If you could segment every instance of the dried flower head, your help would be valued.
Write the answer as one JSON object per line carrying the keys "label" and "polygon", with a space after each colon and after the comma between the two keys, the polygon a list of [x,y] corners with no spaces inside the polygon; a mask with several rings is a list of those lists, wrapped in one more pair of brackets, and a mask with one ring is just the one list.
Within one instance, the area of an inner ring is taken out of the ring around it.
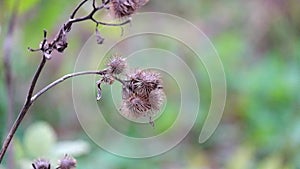
{"label": "dried flower head", "polygon": [[114,58],[110,59],[109,63],[107,65],[109,68],[110,73],[117,75],[120,74],[126,69],[127,65],[126,59],[121,57],[112,57]]}
{"label": "dried flower head", "polygon": [[140,97],[144,98],[149,97],[150,92],[161,87],[162,87],[162,81],[160,76],[158,73],[149,71],[136,70],[134,73],[128,75],[130,80],[130,82],[129,87]]}
{"label": "dried flower head", "polygon": [[152,91],[149,96],[149,102],[152,107],[153,110],[155,111],[159,111],[161,108],[163,104],[163,102],[165,99],[165,95],[162,89],[157,89],[153,91]]}
{"label": "dried flower head", "polygon": [[76,163],[77,163],[76,159],[75,159],[71,156],[66,154],[60,161],[59,159],[59,167],[58,165],[57,169],[75,169],[76,167]]}
{"label": "dried flower head", "polygon": [[50,165],[51,166],[49,161],[44,159],[38,159],[33,162],[35,163],[32,163],[32,167],[35,169],[50,169]]}
{"label": "dried flower head", "polygon": [[150,0],[111,0],[111,7],[110,7],[112,15],[116,18],[120,18],[129,17],[136,12],[137,8],[138,9],[147,3]]}
{"label": "dried flower head", "polygon": [[138,70],[128,75],[129,79],[128,79],[123,87],[122,94],[122,98],[123,100],[121,109],[124,114],[128,116],[132,116],[136,118],[141,117],[148,116],[150,117],[156,114],[161,108],[165,97],[164,93],[162,89],[162,82],[161,78],[159,74],[155,72],[140,70]]}

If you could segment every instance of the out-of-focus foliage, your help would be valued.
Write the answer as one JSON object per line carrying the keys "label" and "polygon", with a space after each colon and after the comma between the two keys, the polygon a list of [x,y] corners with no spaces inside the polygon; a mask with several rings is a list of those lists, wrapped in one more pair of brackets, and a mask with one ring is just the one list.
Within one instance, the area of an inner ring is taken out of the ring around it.
{"label": "out-of-focus foliage", "polygon": [[46,123],[44,123],[40,122],[30,126],[25,132],[24,135],[24,141],[25,151],[33,157],[40,156],[44,156],[48,154],[54,146],[55,140],[56,142],[56,137],[54,132],[52,128]]}
{"label": "out-of-focus foliage", "polygon": [[23,138],[16,138],[14,141],[14,149],[13,153],[16,161],[17,161],[16,165],[22,169],[30,168],[32,161],[32,159],[36,159],[37,157],[42,158],[46,158],[50,160],[52,164],[56,164],[58,159],[60,159],[67,153],[71,154],[75,157],[77,157],[88,154],[90,151],[90,144],[84,140],[64,141],[56,141],[57,136],[54,131],[54,130],[48,123],[44,122],[36,122],[32,124],[25,130]]}
{"label": "out-of-focus foliage", "polygon": [[9,10],[13,10],[14,8],[18,8],[18,12],[21,14],[22,14],[33,8],[36,4],[37,6],[38,0],[30,0],[22,1],[18,1],[12,0],[14,1],[4,0],[4,3],[5,7],[9,9]]}
{"label": "out-of-focus foliage", "polygon": [[[114,169],[136,168],[143,169],[197,169],[202,168],[217,169],[221,168],[232,169],[245,169],[256,168],[263,169],[300,168],[300,90],[300,3],[296,0],[239,0],[217,1],[191,0],[187,1],[177,0],[151,0],[142,11],[153,11],[170,13],[188,19],[200,28],[211,39],[217,50],[224,65],[227,81],[227,101],[222,121],[214,135],[204,144],[198,144],[198,138],[206,113],[197,119],[197,124],[182,143],[170,151],[157,157],[139,160],[122,158],[112,155],[96,146],[92,141],[88,143],[74,140],[89,140],[77,121],[72,102],[71,82],[68,81],[52,90],[38,100],[24,120],[14,140],[16,161],[22,166],[28,166],[35,156],[44,155],[41,148],[32,153],[36,145],[31,145],[36,137],[49,138],[43,143],[50,142],[54,144],[48,157],[52,160],[65,151],[78,155],[78,168],[87,169],[101,168]],[[79,1],[57,0],[19,0],[20,5],[13,36],[13,44],[12,59],[15,84],[15,113],[19,110],[23,103],[30,79],[39,60],[40,54],[27,53],[26,47],[37,47],[42,37],[42,29],[47,29],[52,37]],[[87,23],[79,27],[74,27],[69,36],[70,45],[63,55],[57,55],[48,64],[40,80],[39,88],[66,73],[72,72],[76,57],[85,41],[91,34],[94,27]],[[0,48],[0,138],[3,139],[7,123],[6,118],[7,103],[3,70],[3,48]],[[205,69],[202,65],[194,65],[193,70],[197,70],[200,76],[201,112],[207,113],[210,102],[210,88],[209,79]],[[8,23],[15,1],[3,0],[0,3],[0,46],[2,47],[6,35]],[[154,131],[147,128],[147,132],[161,132],[171,126],[177,115],[172,113],[176,107],[176,103],[168,103],[166,116],[157,121],[157,127]],[[170,42],[155,40],[150,42],[146,40],[139,42],[153,44],[163,49],[176,49],[176,45]],[[141,134],[139,130],[130,125],[129,126],[115,126],[133,136]],[[120,28],[113,28],[109,31],[104,33],[107,38],[114,38],[120,35]],[[175,101],[178,88],[174,85],[168,89]],[[100,103],[108,111],[113,103],[108,99]],[[32,127],[33,123],[39,120],[47,121],[40,127]],[[109,88],[103,88],[103,95],[110,93]],[[106,114],[108,121],[113,118],[110,114]],[[54,136],[48,124],[54,128]],[[192,57],[186,56],[187,62],[194,62],[188,59]],[[60,142],[64,140],[73,140],[73,142]],[[54,141],[52,137],[57,137],[58,142]],[[173,79],[168,79],[170,84]],[[85,14],[84,10],[79,14]]]}

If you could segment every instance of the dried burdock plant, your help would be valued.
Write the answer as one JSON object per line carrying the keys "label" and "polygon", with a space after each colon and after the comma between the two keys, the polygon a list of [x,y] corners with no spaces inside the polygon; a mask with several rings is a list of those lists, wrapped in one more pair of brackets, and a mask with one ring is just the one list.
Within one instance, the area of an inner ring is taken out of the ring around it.
{"label": "dried burdock plant", "polygon": [[153,125],[152,117],[155,116],[162,106],[165,98],[162,81],[160,74],[156,72],[148,70],[136,70],[130,73],[126,73],[126,79],[121,79],[115,76],[125,72],[124,71],[127,67],[126,59],[121,57],[113,57],[109,62],[106,69],[104,69],[102,78],[97,82],[98,91],[97,96],[97,100],[100,100],[102,96],[101,84],[105,84],[112,85],[116,80],[122,84],[122,105],[120,109],[122,114],[128,117],[138,118],[143,117],[149,117],[149,124]]}
{"label": "dried burdock plant", "polygon": [[110,2],[110,6],[111,14],[116,18],[124,18],[129,17],[133,14],[141,7],[145,5],[149,0],[111,0]]}
{"label": "dried burdock plant", "polygon": [[123,83],[123,81],[117,78],[116,75],[118,75],[124,72],[127,66],[126,60],[125,58],[114,56],[116,57],[111,58],[109,62],[107,64],[107,68],[105,68],[102,72],[102,76],[100,80],[96,83],[98,88],[97,91],[97,100],[99,101],[102,97],[102,91],[101,86],[104,82],[104,84],[112,85],[115,81],[117,79],[118,81]]}
{"label": "dried burdock plant", "polygon": [[121,110],[126,116],[137,117],[135,118],[144,117],[149,117],[151,123],[151,117],[153,116],[161,109],[165,95],[163,91],[162,81],[160,75],[156,72],[145,70],[137,70],[132,73],[128,74],[128,80],[126,80],[124,86],[123,84],[122,97],[123,102],[122,105]]}
{"label": "dried burdock plant", "polygon": [[109,66],[109,70],[111,74],[116,75],[123,73],[127,67],[127,63],[125,58],[114,56],[116,57],[111,58],[108,64],[106,65]]}
{"label": "dried burdock plant", "polygon": [[51,167],[51,165],[49,161],[45,159],[38,159],[36,160],[32,163],[32,165],[33,169],[50,169]]}
{"label": "dried burdock plant", "polygon": [[57,168],[58,169],[75,169],[76,167],[77,162],[76,159],[71,156],[66,154],[63,158],[59,160],[59,164]]}
{"label": "dried burdock plant", "polygon": [[[106,84],[110,85],[117,81],[123,85],[123,104],[122,109],[127,113],[136,117],[147,116],[151,119],[152,115],[160,109],[164,95],[162,89],[161,79],[157,73],[145,71],[137,71],[128,75],[128,79],[121,80],[118,76],[124,72],[127,66],[125,59],[120,57],[113,57],[104,70],[87,71],[72,73],[68,74],[51,83],[34,94],[34,91],[38,80],[48,60],[52,59],[52,53],[56,51],[61,53],[65,51],[69,45],[67,36],[75,23],[79,23],[85,21],[92,21],[96,26],[95,33],[96,31],[97,44],[104,44],[104,39],[101,35],[98,29],[98,25],[111,26],[121,26],[131,22],[131,17],[137,10],[148,2],[148,0],[102,0],[100,5],[97,4],[96,0],[92,0],[92,9],[86,16],[76,17],[76,15],[83,5],[87,3],[90,0],[82,0],[75,8],[68,19],[61,27],[54,38],[51,40],[48,39],[46,30],[44,30],[43,37],[38,49],[27,48],[32,52],[41,52],[42,56],[41,61],[31,81],[24,104],[19,113],[19,114],[2,145],[0,156],[0,165],[14,135],[32,104],[43,94],[52,88],[68,79],[79,76],[86,75],[97,75],[101,77],[97,84],[98,89],[97,98],[99,101],[102,97],[101,88],[101,84]],[[109,9],[109,12],[113,13],[114,17],[120,19],[118,23],[106,23],[95,19],[94,14],[103,9]],[[58,169],[65,169],[74,168],[77,161],[70,156],[65,156],[60,162]],[[50,164],[48,161],[40,159],[35,161],[32,165],[34,169],[50,169]]]}
{"label": "dried burdock plant", "polygon": [[[76,159],[71,156],[67,154],[65,154],[65,156],[59,160],[58,161],[58,167],[57,165],[56,169],[75,169],[76,167],[77,162]],[[50,160],[42,159],[43,158],[35,160],[32,164],[33,169],[51,169],[51,165],[49,161]]]}

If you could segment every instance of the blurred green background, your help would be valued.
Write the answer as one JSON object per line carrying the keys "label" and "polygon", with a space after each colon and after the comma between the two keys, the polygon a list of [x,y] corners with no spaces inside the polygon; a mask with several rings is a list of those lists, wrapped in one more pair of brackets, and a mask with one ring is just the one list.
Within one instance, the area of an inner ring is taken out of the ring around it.
{"label": "blurred green background", "polygon": [[[203,66],[193,68],[200,76],[201,109],[202,115],[198,118],[195,126],[184,140],[172,150],[156,157],[144,159],[129,159],[116,156],[102,150],[88,138],[80,126],[73,108],[72,100],[71,81],[66,82],[41,97],[34,105],[22,123],[14,141],[13,161],[15,168],[28,169],[32,160],[41,156],[51,159],[55,163],[65,153],[70,153],[78,159],[78,168],[87,169],[101,168],[114,169],[127,169],[131,168],[148,169],[244,169],[250,168],[271,169],[287,169],[300,168],[300,90],[300,4],[298,0],[241,0],[215,1],[193,0],[184,1],[180,0],[152,0],[139,12],[146,11],[170,13],[189,20],[200,28],[211,40],[219,54],[224,65],[227,81],[227,101],[222,121],[213,136],[204,144],[198,144],[198,137],[210,103],[210,86],[208,76]],[[27,53],[27,47],[37,47],[42,38],[42,29],[47,29],[52,38],[79,1],[55,0],[24,0],[19,2],[12,38],[12,46],[11,56],[14,81],[14,118],[22,105],[33,73],[40,59],[40,53]],[[56,54],[44,70],[37,88],[41,88],[50,82],[67,73],[72,72],[76,58],[85,41],[93,33],[94,25],[88,22],[74,28],[69,36],[69,46],[64,54]],[[0,7],[0,137],[2,142],[11,123],[7,121],[7,98],[3,64],[4,42],[7,37],[8,25],[13,12],[14,0],[0,0]],[[172,122],[176,117],[176,112],[158,121],[156,131],[162,131],[171,126]],[[172,44],[163,43],[153,40],[154,45],[163,48],[172,48]],[[120,33],[118,28],[111,28],[117,30],[110,32],[110,38],[119,37]],[[137,131],[134,126],[128,125],[126,132],[134,135]],[[168,88],[170,93],[176,94],[176,86]],[[173,104],[169,102],[166,111],[172,112]],[[83,16],[89,9],[88,4],[85,10],[79,11]],[[7,167],[12,164],[5,160],[3,167]],[[104,106],[112,104],[104,102]]]}

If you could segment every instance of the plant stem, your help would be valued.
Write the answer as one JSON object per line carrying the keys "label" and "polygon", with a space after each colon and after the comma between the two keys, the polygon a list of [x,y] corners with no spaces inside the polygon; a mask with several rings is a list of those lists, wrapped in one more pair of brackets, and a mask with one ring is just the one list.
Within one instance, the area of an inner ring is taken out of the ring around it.
{"label": "plant stem", "polygon": [[42,89],[33,96],[32,95],[31,101],[32,103],[37,100],[38,96],[39,97],[46,92],[55,86],[61,83],[70,78],[71,78],[83,75],[101,75],[103,74],[102,71],[84,71],[82,72],[71,73],[66,75],[65,75],[62,77],[51,83]]}
{"label": "plant stem", "polygon": [[27,99],[19,114],[8,135],[4,143],[0,153],[0,164],[2,161],[3,157],[6,152],[7,148],[11,141],[16,131],[26,114],[29,109],[34,102],[35,101],[43,94],[55,86],[63,82],[68,79],[79,76],[86,75],[103,75],[105,71],[85,71],[67,74],[53,82],[48,85],[39,91],[33,96],[32,97],[33,90],[34,88],[41,71],[43,68],[46,62],[45,61],[47,60],[43,59],[39,67],[31,84],[30,90],[29,90]]}
{"label": "plant stem", "polygon": [[27,96],[26,100],[17,118],[7,136],[2,146],[2,148],[0,152],[0,165],[1,163],[9,145],[14,135],[20,124],[25,116],[31,105],[32,104],[31,99],[35,86],[42,70],[44,67],[46,63],[46,59],[47,58],[43,57],[36,72],[35,73],[31,83],[30,86]]}

